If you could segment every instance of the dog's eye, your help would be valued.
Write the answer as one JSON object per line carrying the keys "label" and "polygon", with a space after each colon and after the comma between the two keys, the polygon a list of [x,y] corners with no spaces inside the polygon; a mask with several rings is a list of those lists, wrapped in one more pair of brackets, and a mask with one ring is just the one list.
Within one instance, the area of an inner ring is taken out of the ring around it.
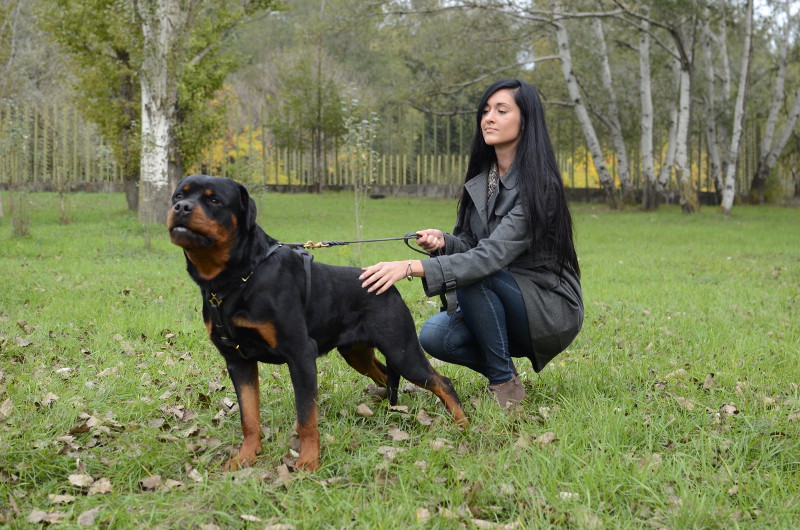
{"label": "dog's eye", "polygon": [[213,196],[211,197],[209,197],[208,202],[211,204],[217,205],[220,204],[220,200]]}
{"label": "dog's eye", "polygon": [[177,194],[175,194],[173,198],[174,200],[178,201],[183,199],[183,195],[179,193]]}

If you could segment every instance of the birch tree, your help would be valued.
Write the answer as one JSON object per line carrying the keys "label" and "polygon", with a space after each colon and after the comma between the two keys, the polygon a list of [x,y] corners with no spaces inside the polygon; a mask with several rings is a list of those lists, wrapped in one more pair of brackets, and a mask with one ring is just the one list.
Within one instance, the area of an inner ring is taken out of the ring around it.
{"label": "birch tree", "polygon": [[[592,156],[593,162],[605,194],[608,205],[612,208],[619,208],[620,202],[615,184],[605,163],[601,145],[583,99],[577,77],[573,69],[573,65],[568,32],[564,21],[556,18],[552,23],[554,27],[563,76],[570,99],[583,132],[587,147]],[[560,9],[560,4],[554,3],[556,14]]]}
{"label": "birch tree", "polygon": [[773,96],[759,149],[759,158],[748,195],[748,201],[752,204],[760,204],[764,202],[767,179],[771,171],[792,135],[800,113],[800,87],[795,87],[792,92],[793,102],[782,128],[776,137],[776,129],[781,110],[786,102],[785,85],[787,69],[787,48],[789,44],[792,28],[797,25],[797,15],[793,17],[790,9],[791,3],[787,1],[784,6],[785,23],[780,36],[778,45],[777,68],[773,90]]}
{"label": "birch tree", "polygon": [[732,208],[736,190],[736,174],[738,167],[739,154],[741,139],[743,134],[745,105],[749,76],[751,52],[753,14],[753,0],[748,0],[746,6],[743,50],[742,55],[740,77],[738,86],[732,127],[731,142],[728,152],[724,185],[722,192],[721,211],[726,214],[730,214]]}
{"label": "birch tree", "polygon": [[649,23],[645,19],[640,25],[638,40],[639,72],[639,86],[641,110],[640,125],[640,149],[642,160],[643,190],[642,207],[647,210],[655,209],[656,205],[655,184],[655,167],[653,147],[653,133],[654,115],[652,98],[651,79],[650,44]]}
{"label": "birch tree", "polygon": [[180,43],[185,37],[188,25],[197,7],[197,2],[187,1],[183,3],[178,0],[134,0],[135,10],[141,25],[143,38],[142,63],[140,74],[141,102],[141,173],[139,189],[139,220],[143,223],[164,223],[166,216],[170,181],[169,176],[170,156],[175,148],[175,124],[178,99],[178,87],[177,83],[181,62]]}
{"label": "birch tree", "polygon": [[617,169],[620,182],[623,203],[631,204],[635,201],[627,150],[618,108],[616,93],[612,81],[612,75],[603,27],[602,19],[598,17],[592,19],[592,25],[596,42],[596,52],[599,63],[602,83],[608,100],[605,118],[610,132],[614,149],[617,159]]}
{"label": "birch tree", "polygon": [[[139,220],[144,223],[163,222],[166,217],[167,204],[171,188],[180,178],[183,166],[183,154],[178,141],[183,118],[181,96],[182,89],[191,92],[188,82],[180,83],[185,71],[191,72],[219,50],[220,45],[237,25],[256,12],[270,8],[274,0],[240,0],[236,2],[221,0],[132,0],[141,28],[143,40],[142,51],[142,64],[139,74],[141,89],[141,171],[139,193]],[[196,112],[202,112],[202,107],[211,95],[201,89],[196,94],[186,94],[186,100],[201,99],[201,104],[187,100],[188,107],[194,104]],[[213,77],[220,86],[228,67],[221,66],[201,73]],[[184,135],[182,143],[191,142],[190,138]]]}

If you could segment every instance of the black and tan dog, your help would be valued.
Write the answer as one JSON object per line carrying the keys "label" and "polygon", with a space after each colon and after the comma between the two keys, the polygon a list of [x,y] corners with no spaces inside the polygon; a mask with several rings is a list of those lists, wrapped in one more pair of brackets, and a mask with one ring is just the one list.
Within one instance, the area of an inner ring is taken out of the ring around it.
{"label": "black and tan dog", "polygon": [[[361,287],[358,268],[331,266],[313,262],[307,253],[281,245],[256,224],[256,207],[244,186],[227,178],[193,175],[180,182],[173,195],[167,223],[172,242],[184,249],[189,274],[200,287],[203,298],[203,315],[211,340],[224,357],[240,406],[243,441],[239,454],[226,464],[226,469],[233,470],[252,463],[261,449],[261,437],[258,362],[288,365],[295,396],[300,452],[297,467],[313,470],[320,465],[317,419],[317,357],[335,348],[353,368],[388,389],[390,404],[396,404],[400,376],[431,391],[440,398],[457,422],[467,424],[459,399],[449,380],[434,370],[421,349],[410,312],[395,287],[378,296]],[[386,366],[374,357],[374,347],[385,356]]]}

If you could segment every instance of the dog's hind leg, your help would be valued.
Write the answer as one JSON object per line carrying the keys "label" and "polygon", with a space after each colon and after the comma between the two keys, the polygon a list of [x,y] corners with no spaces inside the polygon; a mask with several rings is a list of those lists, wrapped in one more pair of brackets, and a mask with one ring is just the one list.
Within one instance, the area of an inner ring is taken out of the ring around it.
{"label": "dog's hind leg", "polygon": [[465,415],[459,398],[450,380],[436,371],[425,356],[418,342],[408,343],[405,348],[399,349],[397,345],[392,345],[381,351],[385,352],[390,373],[394,370],[400,375],[414,384],[432,392],[441,400],[456,422],[464,427],[468,426],[469,422]]}
{"label": "dog's hind leg", "polygon": [[362,343],[353,344],[339,347],[338,351],[349,365],[358,372],[369,377],[378,385],[383,386],[387,386],[387,367],[376,358],[374,352],[374,348]]}
{"label": "dog's hind leg", "polygon": [[387,397],[388,397],[390,406],[396,406],[398,401],[398,394],[400,375],[392,366],[390,362],[386,369],[387,373]]}

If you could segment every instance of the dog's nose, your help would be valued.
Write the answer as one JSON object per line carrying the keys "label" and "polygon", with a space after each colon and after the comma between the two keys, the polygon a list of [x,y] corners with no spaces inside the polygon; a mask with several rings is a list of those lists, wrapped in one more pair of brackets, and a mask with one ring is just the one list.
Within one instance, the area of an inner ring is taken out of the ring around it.
{"label": "dog's nose", "polygon": [[173,207],[176,214],[182,214],[186,215],[191,213],[194,208],[194,203],[190,201],[183,200],[176,203]]}

